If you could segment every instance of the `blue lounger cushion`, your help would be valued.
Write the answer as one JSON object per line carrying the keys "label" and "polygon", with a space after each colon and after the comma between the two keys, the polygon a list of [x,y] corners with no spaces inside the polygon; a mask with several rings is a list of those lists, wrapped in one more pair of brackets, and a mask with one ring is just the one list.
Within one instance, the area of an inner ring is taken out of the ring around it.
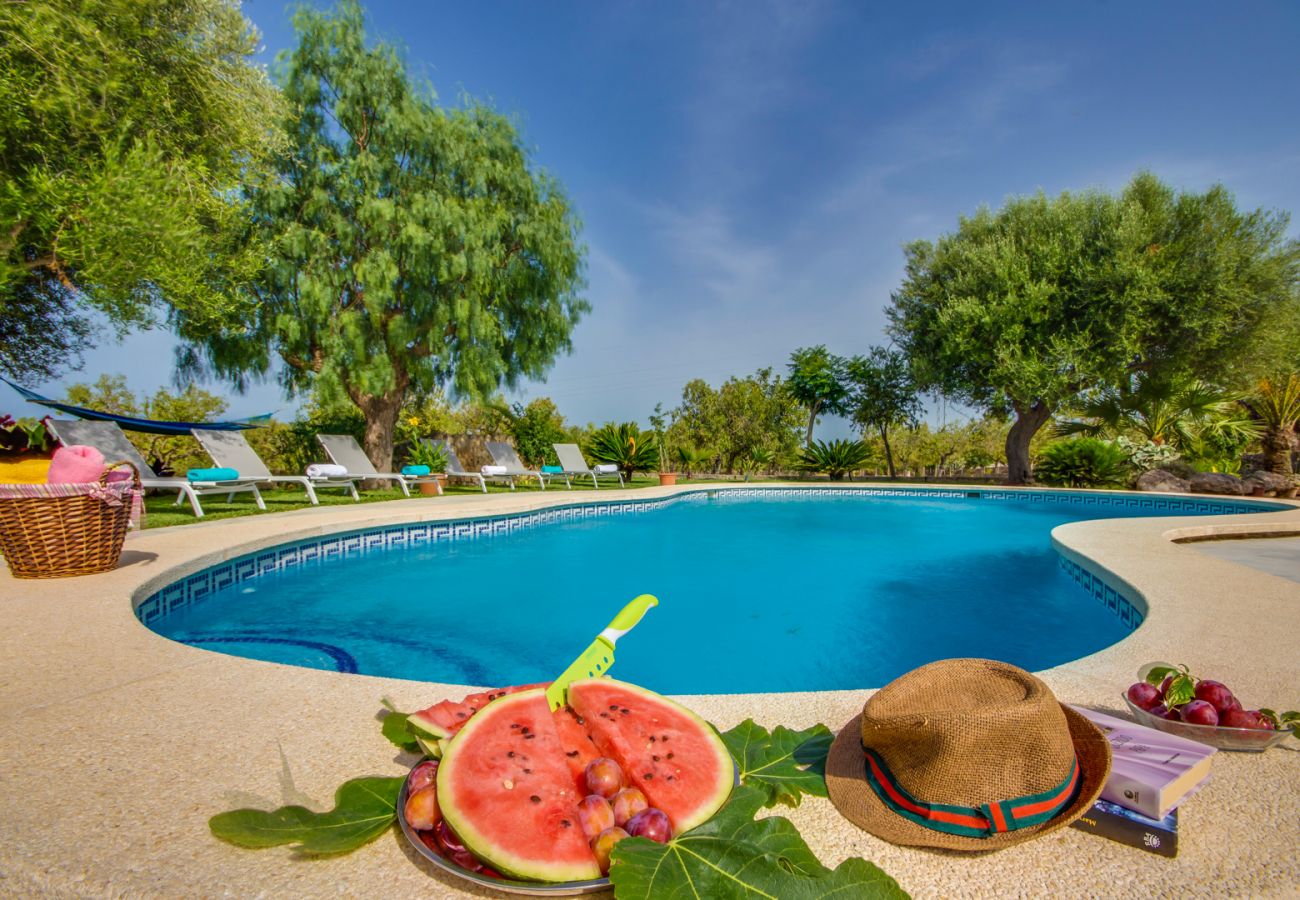
{"label": "blue lounger cushion", "polygon": [[238,471],[231,468],[215,467],[213,468],[201,468],[189,469],[186,474],[187,479],[192,482],[215,482],[236,480],[240,477]]}
{"label": "blue lounger cushion", "polygon": [[427,465],[406,465],[401,470],[402,476],[419,477],[431,475],[431,467]]}

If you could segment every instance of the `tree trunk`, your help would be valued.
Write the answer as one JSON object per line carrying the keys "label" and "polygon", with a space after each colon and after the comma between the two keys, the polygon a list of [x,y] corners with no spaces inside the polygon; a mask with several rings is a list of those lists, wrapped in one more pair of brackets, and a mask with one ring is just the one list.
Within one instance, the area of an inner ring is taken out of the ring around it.
{"label": "tree trunk", "polygon": [[816,400],[810,408],[810,414],[806,434],[806,446],[811,447],[816,417],[821,406],[821,400]]}
{"label": "tree trunk", "polygon": [[892,456],[892,452],[887,435],[887,428],[882,423],[879,427],[880,435],[883,443],[886,455],[888,472],[891,480],[896,479],[896,474],[894,461]]}
{"label": "tree trunk", "polygon": [[1262,444],[1266,465],[1269,471],[1280,475],[1289,476],[1293,474],[1293,469],[1291,461],[1293,429],[1289,425],[1277,427],[1268,427],[1263,435]]}
{"label": "tree trunk", "polygon": [[363,394],[359,392],[350,392],[354,404],[363,412],[366,422],[363,444],[365,452],[378,472],[392,472],[395,428],[405,393],[405,379],[401,379],[397,387],[381,395]]}
{"label": "tree trunk", "polygon": [[1051,408],[1041,401],[1037,401],[1027,407],[1019,403],[1012,404],[1018,416],[1010,429],[1005,442],[1008,470],[1008,484],[1020,485],[1027,484],[1032,474],[1029,456],[1029,449],[1032,438],[1036,433],[1048,420],[1051,414]]}

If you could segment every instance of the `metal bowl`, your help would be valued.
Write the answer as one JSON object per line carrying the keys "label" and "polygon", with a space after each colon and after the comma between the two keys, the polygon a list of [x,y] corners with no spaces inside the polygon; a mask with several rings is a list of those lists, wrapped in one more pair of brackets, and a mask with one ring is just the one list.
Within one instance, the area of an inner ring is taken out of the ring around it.
{"label": "metal bowl", "polygon": [[1273,731],[1201,725],[1174,720],[1168,720],[1153,715],[1137,706],[1123,693],[1121,697],[1138,723],[1160,731],[1196,741],[1224,750],[1251,752],[1261,752],[1284,742],[1292,733],[1288,730]]}
{"label": "metal bowl", "polygon": [[418,832],[409,825],[405,818],[404,811],[408,793],[409,773],[399,792],[397,807],[397,819],[404,834],[418,853],[436,867],[451,875],[479,886],[506,893],[533,896],[570,896],[594,893],[607,890],[612,886],[607,877],[594,880],[556,883],[548,882],[524,881],[491,877],[464,869],[425,844]]}

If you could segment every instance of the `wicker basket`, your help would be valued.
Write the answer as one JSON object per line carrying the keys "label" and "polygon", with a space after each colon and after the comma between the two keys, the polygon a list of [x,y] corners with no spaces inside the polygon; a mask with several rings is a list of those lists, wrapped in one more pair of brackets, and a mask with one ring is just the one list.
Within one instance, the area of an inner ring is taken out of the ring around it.
{"label": "wicker basket", "polygon": [[[0,550],[15,578],[49,578],[97,573],[114,569],[119,561],[131,511],[132,493],[123,492],[123,502],[114,505],[91,493],[49,497],[29,496],[0,499]],[[132,492],[141,490],[140,474],[129,462],[108,463],[97,485],[102,490],[106,489],[109,470],[125,466],[132,471]]]}

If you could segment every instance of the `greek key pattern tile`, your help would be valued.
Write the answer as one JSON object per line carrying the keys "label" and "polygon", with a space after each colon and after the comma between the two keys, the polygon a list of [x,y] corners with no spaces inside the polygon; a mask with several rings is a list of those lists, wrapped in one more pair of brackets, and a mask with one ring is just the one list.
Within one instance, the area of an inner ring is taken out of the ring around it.
{"label": "greek key pattern tile", "polygon": [[1116,615],[1131,632],[1141,625],[1145,618],[1146,604],[1139,599],[1135,602],[1131,601],[1106,582],[1099,576],[1064,556],[1058,556],[1060,567],[1086,592]]}
{"label": "greek key pattern tile", "polygon": [[[147,597],[135,609],[137,617],[147,625],[232,586],[266,574],[333,559],[354,557],[401,547],[489,537],[554,523],[615,515],[639,514],[671,504],[806,497],[921,498],[968,499],[1041,503],[1062,503],[1101,508],[1124,508],[1181,514],[1200,514],[1256,512],[1279,508],[1272,504],[1151,496],[1110,495],[1088,492],[1048,492],[976,489],[833,487],[785,488],[704,489],[657,499],[573,504],[525,513],[454,521],[407,524],[328,536],[251,553],[185,577]],[[1062,558],[1062,566],[1080,584],[1134,628],[1142,622],[1143,614],[1085,570]]]}

